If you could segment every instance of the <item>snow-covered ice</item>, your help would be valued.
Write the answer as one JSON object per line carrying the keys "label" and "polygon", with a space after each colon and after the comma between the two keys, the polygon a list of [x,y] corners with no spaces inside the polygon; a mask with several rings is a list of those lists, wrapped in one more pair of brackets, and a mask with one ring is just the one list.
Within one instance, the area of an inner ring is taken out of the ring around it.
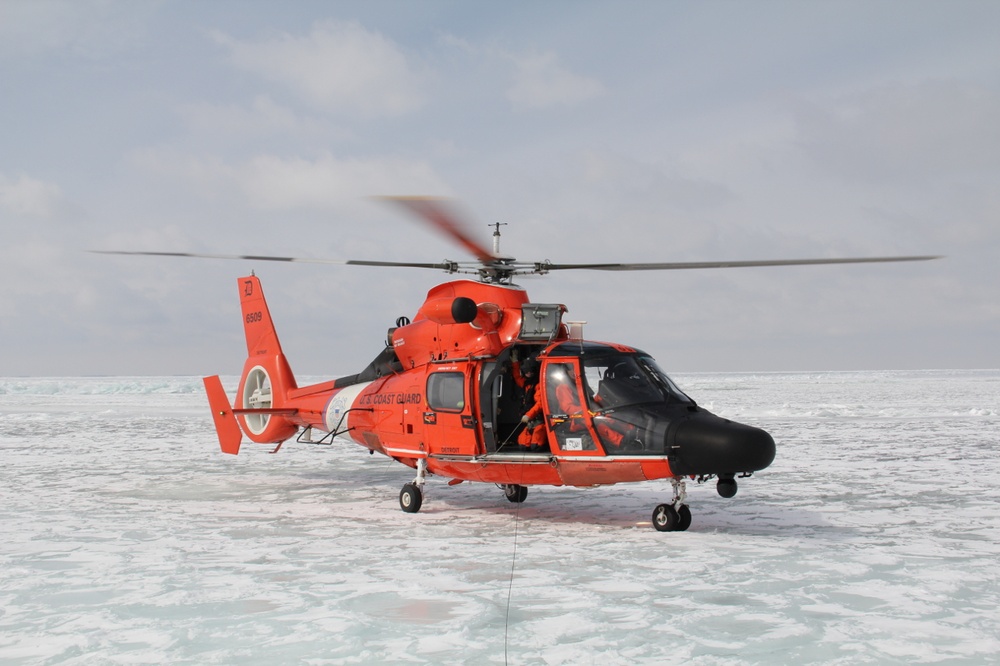
{"label": "snow-covered ice", "polygon": [[718,414],[767,428],[778,444],[776,463],[741,483],[735,499],[721,499],[710,484],[688,488],[694,523],[686,533],[659,533],[648,525],[653,506],[671,497],[666,481],[592,489],[534,488],[519,509],[494,486],[429,480],[422,512],[408,515],[398,509],[398,491],[414,472],[346,442],[327,447],[288,443],[277,455],[247,443],[239,457],[220,454],[199,378],[0,378],[0,661],[6,664],[163,663],[429,663],[650,664],[694,660],[699,664],[770,663],[979,663],[1000,661],[1000,370],[679,375],[675,378],[695,399]]}

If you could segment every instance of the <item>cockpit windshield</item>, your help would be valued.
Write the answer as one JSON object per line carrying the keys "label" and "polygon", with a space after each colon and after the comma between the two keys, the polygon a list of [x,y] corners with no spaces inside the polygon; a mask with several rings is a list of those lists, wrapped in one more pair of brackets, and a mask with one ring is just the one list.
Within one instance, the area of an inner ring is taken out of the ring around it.
{"label": "cockpit windshield", "polygon": [[643,355],[639,357],[640,362],[651,372],[655,379],[663,384],[671,394],[675,400],[686,403],[694,404],[694,401],[684,393],[664,371],[663,371],[652,357]]}
{"label": "cockpit windshield", "polygon": [[648,403],[677,402],[692,402],[656,364],[652,357],[627,354],[610,355],[582,358],[588,398],[592,411],[601,411]]}

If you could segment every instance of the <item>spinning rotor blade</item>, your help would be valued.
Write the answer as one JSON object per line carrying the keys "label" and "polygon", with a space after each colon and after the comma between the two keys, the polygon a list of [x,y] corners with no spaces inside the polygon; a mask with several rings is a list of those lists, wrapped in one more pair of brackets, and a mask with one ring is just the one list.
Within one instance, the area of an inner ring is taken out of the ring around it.
{"label": "spinning rotor blade", "polygon": [[536,265],[537,272],[543,273],[554,270],[571,270],[576,269],[614,271],[669,270],[752,267],[836,264],[901,262],[935,260],[943,257],[930,255],[928,256],[906,256],[812,259],[770,260],[704,262],[631,263],[554,264],[545,262]]}
{"label": "spinning rotor blade", "polygon": [[449,200],[435,197],[401,196],[379,196],[373,198],[393,204],[418,217],[449,238],[475,257],[477,261],[408,262],[306,258],[262,255],[236,255],[177,252],[96,250],[92,252],[107,254],[208,258],[359,266],[422,268],[441,270],[451,273],[478,274],[481,281],[488,283],[510,284],[516,275],[543,275],[552,271],[571,270],[632,271],[706,269],[781,266],[876,263],[923,261],[943,258],[936,255],[762,260],[717,261],[701,262],[587,263],[518,262],[512,257],[499,255],[499,224],[494,238],[494,252],[489,251],[469,233],[468,226]]}
{"label": "spinning rotor blade", "polygon": [[449,204],[446,199],[427,197],[383,196],[378,199],[396,204],[413,214],[422,218],[440,231],[454,240],[484,264],[491,265],[499,258],[467,234],[467,227]]}
{"label": "spinning rotor blade", "polygon": [[322,264],[335,265],[352,265],[394,267],[428,268],[455,272],[459,266],[454,262],[426,263],[355,260],[346,260],[303,258],[256,255],[237,255],[209,254],[178,252],[134,251],[93,250],[92,253],[124,255],[156,256],[243,260]]}

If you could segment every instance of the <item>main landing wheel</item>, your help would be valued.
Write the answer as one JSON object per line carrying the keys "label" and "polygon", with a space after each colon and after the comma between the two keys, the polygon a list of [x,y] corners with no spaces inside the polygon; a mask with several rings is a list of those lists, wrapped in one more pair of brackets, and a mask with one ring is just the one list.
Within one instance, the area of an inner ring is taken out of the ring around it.
{"label": "main landing wheel", "polygon": [[684,531],[689,528],[692,520],[690,509],[685,505],[680,505],[680,509],[675,509],[672,505],[666,504],[661,504],[656,507],[652,515],[652,525],[659,531]]}
{"label": "main landing wheel", "polygon": [[503,486],[504,493],[507,500],[513,503],[521,503],[525,501],[528,491],[527,487],[516,484],[507,484]]}
{"label": "main landing wheel", "polygon": [[409,483],[404,485],[401,491],[399,499],[401,509],[405,512],[410,513],[414,513],[418,512],[422,504],[422,493],[419,487],[413,483]]}

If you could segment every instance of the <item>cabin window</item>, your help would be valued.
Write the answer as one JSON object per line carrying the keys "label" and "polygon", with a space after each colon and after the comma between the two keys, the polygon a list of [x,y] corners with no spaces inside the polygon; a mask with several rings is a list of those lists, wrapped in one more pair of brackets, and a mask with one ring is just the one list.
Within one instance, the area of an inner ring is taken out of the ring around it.
{"label": "cabin window", "polygon": [[465,407],[465,380],[464,373],[458,372],[442,372],[429,375],[427,387],[428,404],[433,410],[447,412],[462,412]]}

